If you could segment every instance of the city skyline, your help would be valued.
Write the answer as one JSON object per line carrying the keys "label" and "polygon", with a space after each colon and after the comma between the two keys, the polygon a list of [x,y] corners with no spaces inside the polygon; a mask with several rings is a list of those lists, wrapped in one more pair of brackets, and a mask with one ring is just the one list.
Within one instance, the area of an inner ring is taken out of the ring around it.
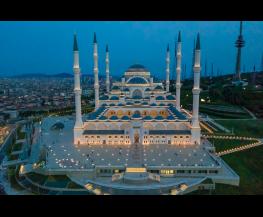
{"label": "city skyline", "polygon": [[[239,32],[239,21],[212,21],[192,21],[172,21],[166,22],[162,21],[156,22],[143,21],[139,22],[110,22],[92,21],[82,22],[68,22],[64,21],[58,22],[51,21],[47,22],[0,22],[1,32],[0,36],[1,42],[0,56],[2,60],[0,67],[0,76],[14,75],[28,73],[43,73],[47,74],[68,73],[72,73],[72,60],[71,53],[67,51],[72,48],[72,41],[73,35],[76,31],[78,37],[80,54],[80,64],[82,73],[87,74],[92,74],[93,61],[92,54],[92,41],[93,33],[97,32],[98,43],[99,65],[99,76],[105,75],[105,54],[106,44],[109,44],[110,58],[110,75],[115,76],[120,76],[131,64],[138,63],[145,65],[151,71],[153,75],[163,79],[165,78],[165,54],[168,42],[171,49],[170,78],[175,79],[175,41],[180,30],[182,34],[182,65],[186,64],[187,74],[183,76],[189,78],[191,71],[193,43],[195,34],[200,31],[200,36],[203,42],[202,68],[201,75],[204,75],[205,65],[206,60],[209,74],[212,62],[215,70],[225,74],[234,73],[235,69],[235,63],[236,51],[234,44]],[[244,30],[243,34],[247,45],[243,48],[242,61],[242,66],[245,65],[247,70],[252,69],[256,64],[256,70],[260,70],[263,45],[260,40],[263,35],[263,22],[256,22],[246,21],[244,24]]]}

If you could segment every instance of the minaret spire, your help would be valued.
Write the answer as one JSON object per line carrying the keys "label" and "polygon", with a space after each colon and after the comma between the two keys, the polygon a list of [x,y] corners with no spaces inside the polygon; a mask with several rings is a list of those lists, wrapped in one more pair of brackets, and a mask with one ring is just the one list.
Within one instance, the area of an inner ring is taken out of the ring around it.
{"label": "minaret spire", "polygon": [[168,43],[166,54],[166,92],[169,92],[170,78],[169,79],[170,71],[170,52],[169,45]]}
{"label": "minaret spire", "polygon": [[201,62],[200,57],[200,48],[201,50],[200,41],[200,36],[198,32],[197,38],[195,52],[195,58],[193,70],[194,70],[194,85],[192,90],[193,96],[193,103],[192,122],[192,127],[191,131],[192,137],[192,142],[198,144],[200,144],[200,133],[199,114],[199,104],[200,84],[200,73],[201,69],[200,62]]}
{"label": "minaret spire", "polygon": [[109,52],[108,45],[106,45],[106,61],[105,59],[106,63],[106,90],[108,94],[110,91],[110,85],[109,70]]}
{"label": "minaret spire", "polygon": [[81,111],[81,92],[82,92],[80,84],[80,76],[79,57],[79,52],[77,42],[77,37],[75,33],[74,35],[74,41],[73,48],[74,62],[73,66],[74,76],[74,85],[75,101],[75,105],[76,117],[74,129],[74,144],[78,144],[79,142],[78,138],[79,138],[83,128],[82,116]]}
{"label": "minaret spire", "polygon": [[[196,42],[195,42],[195,38],[194,37],[193,56],[192,56],[192,69],[194,67],[194,62],[195,62],[195,48],[196,48]],[[192,79],[193,77],[192,73],[191,73],[190,79]],[[193,72],[193,71],[192,71]]]}
{"label": "minaret spire", "polygon": [[179,30],[178,39],[176,55],[176,107],[179,112],[180,110],[180,97],[181,81],[181,56],[182,58],[181,49],[181,33]]}
{"label": "minaret spire", "polygon": [[96,33],[94,33],[94,41],[93,39],[94,47],[93,55],[94,59],[94,69],[93,67],[94,73],[94,81],[95,97],[95,108],[96,110],[99,106],[99,87],[98,70],[98,55],[97,42]]}

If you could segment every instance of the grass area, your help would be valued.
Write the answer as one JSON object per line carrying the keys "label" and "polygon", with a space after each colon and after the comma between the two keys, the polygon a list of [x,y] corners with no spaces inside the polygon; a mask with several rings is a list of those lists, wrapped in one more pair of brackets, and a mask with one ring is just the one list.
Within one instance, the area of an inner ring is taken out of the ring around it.
{"label": "grass area", "polygon": [[216,152],[218,152],[233,148],[245,145],[250,144],[254,142],[256,142],[256,140],[237,140],[215,139],[210,138],[208,139],[213,145],[214,143],[215,149],[216,147]]}
{"label": "grass area", "polygon": [[233,128],[235,136],[236,135],[242,136],[255,137],[262,138],[263,136],[263,121],[262,119],[258,119],[256,120],[219,120],[215,121],[217,122],[225,127],[230,130]]}
{"label": "grass area", "polygon": [[84,187],[79,185],[74,182],[70,181],[67,186],[67,188],[76,189],[83,189]]}
{"label": "grass area", "polygon": [[50,187],[62,188],[66,188],[69,182],[71,182],[71,181],[67,176],[61,175],[55,175],[53,176],[48,176],[48,177],[45,183],[45,186]]}
{"label": "grass area", "polygon": [[214,194],[243,194],[247,195],[254,194],[263,194],[263,172],[262,168],[263,162],[263,147],[259,146],[252,149],[249,149],[245,151],[233,153],[228,155],[222,156],[223,160],[240,176],[240,186],[238,187],[220,184],[216,184],[216,189]]}
{"label": "grass area", "polygon": [[17,182],[15,176],[17,175],[18,171],[16,171],[16,168],[12,166],[13,167],[8,167],[8,172],[7,170],[8,176],[8,178],[12,188],[16,189],[17,190],[24,190]]}
{"label": "grass area", "polygon": [[36,173],[29,173],[28,175],[27,173],[27,177],[32,180],[32,181],[37,183],[41,185],[43,185],[47,179],[47,176]]}

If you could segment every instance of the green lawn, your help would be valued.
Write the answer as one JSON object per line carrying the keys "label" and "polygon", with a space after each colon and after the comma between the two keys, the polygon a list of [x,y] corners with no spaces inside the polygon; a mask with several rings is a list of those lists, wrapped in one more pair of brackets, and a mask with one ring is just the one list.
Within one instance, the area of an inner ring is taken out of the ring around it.
{"label": "green lawn", "polygon": [[248,150],[234,153],[228,155],[222,156],[223,160],[240,176],[240,187],[228,186],[230,185],[217,184],[214,194],[246,194],[244,195],[251,194],[263,194],[263,169],[262,171],[263,163],[263,147],[259,146]]}
{"label": "green lawn", "polygon": [[234,132],[235,136],[236,135],[252,137],[257,137],[262,138],[263,136],[263,120],[261,119],[257,119],[259,120],[215,120],[220,124],[221,124],[230,130],[231,130],[233,126]]}
{"label": "green lawn", "polygon": [[244,145],[250,144],[254,142],[256,142],[256,140],[232,140],[220,139],[216,139],[210,138],[208,139],[213,145],[214,143],[215,149],[216,147],[216,152],[218,152],[233,148],[238,147]]}

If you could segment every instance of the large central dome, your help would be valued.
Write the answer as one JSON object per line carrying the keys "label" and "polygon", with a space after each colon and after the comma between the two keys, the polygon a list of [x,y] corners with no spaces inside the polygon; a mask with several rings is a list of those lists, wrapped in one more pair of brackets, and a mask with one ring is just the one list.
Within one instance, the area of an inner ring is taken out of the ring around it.
{"label": "large central dome", "polygon": [[144,66],[140,64],[135,64],[131,65],[128,69],[127,72],[149,72],[149,70]]}

